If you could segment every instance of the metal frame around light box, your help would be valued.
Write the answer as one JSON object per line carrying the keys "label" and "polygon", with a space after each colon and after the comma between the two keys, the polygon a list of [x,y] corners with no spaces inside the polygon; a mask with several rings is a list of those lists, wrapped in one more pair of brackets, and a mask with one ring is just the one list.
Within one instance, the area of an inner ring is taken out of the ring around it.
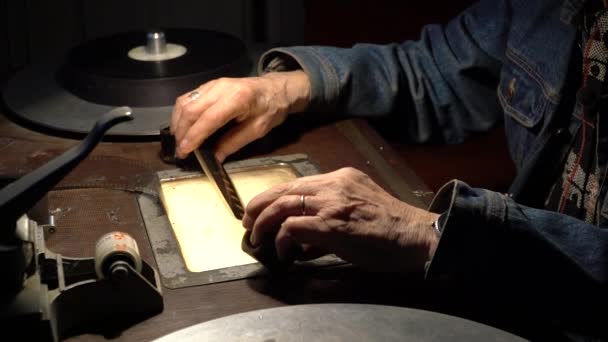
{"label": "metal frame around light box", "polygon": [[[267,275],[267,271],[261,264],[257,263],[235,266],[219,269],[200,272],[191,272],[187,267],[184,260],[176,237],[174,233],[160,198],[140,194],[138,201],[145,226],[159,271],[163,285],[169,288],[178,288],[216,283]],[[306,154],[291,154],[289,155],[258,158],[226,163],[225,167],[228,173],[240,171],[248,168],[284,165],[292,167],[299,177],[319,174],[319,168],[310,161]],[[205,176],[202,172],[189,172],[178,169],[157,172],[159,187],[162,182]],[[333,254],[315,260],[299,263],[299,265],[306,267],[324,267],[347,264]]]}

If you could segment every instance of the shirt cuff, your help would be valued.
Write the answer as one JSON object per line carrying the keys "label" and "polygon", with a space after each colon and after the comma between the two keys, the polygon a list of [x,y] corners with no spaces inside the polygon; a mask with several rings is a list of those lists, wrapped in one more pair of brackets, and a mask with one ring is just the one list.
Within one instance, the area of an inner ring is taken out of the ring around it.
{"label": "shirt cuff", "polygon": [[454,180],[449,182],[440,189],[429,207],[429,211],[441,213],[445,212],[447,216],[445,220],[435,254],[431,260],[426,266],[426,280],[447,280],[459,278],[469,278],[483,274],[483,269],[489,267],[489,260],[493,259],[492,255],[497,253],[498,238],[504,230],[507,212],[506,196],[498,193],[482,189],[472,188],[462,181]]}
{"label": "shirt cuff", "polygon": [[260,58],[258,65],[258,73],[261,74],[272,71],[284,71],[303,70],[309,78],[311,85],[311,100],[308,111],[315,112],[330,112],[336,109],[339,96],[340,84],[338,74],[331,64],[316,53],[314,48],[310,47],[292,47],[288,48],[274,48],[264,53]]}

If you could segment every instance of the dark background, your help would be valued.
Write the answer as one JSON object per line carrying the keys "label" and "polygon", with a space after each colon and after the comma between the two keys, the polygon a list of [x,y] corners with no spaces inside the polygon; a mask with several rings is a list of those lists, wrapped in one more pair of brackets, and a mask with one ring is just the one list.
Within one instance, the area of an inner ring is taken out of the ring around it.
{"label": "dark background", "polygon": [[374,1],[356,0],[352,1],[346,0],[321,1],[317,0],[304,1],[305,14],[304,39],[305,43],[316,44],[334,45],[346,47],[358,42],[388,43],[418,38],[422,27],[426,24],[444,24],[475,1],[469,0],[437,1],[396,1],[384,0]]}
{"label": "dark background", "polygon": [[422,25],[429,23],[443,23],[473,1],[468,0],[415,2],[411,1],[317,0],[234,0],[212,1],[188,0],[55,0],[0,0],[0,76],[6,77],[10,72],[36,62],[62,55],[70,48],[84,41],[120,32],[158,27],[181,27],[200,28],[225,32],[239,37],[252,47],[303,44],[322,44],[342,46],[349,46],[356,42],[386,42],[417,38]]}

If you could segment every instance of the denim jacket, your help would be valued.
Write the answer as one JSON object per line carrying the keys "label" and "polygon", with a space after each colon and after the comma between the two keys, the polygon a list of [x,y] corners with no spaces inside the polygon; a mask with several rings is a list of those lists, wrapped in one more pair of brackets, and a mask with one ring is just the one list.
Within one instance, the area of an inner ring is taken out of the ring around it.
{"label": "denim jacket", "polygon": [[[412,142],[424,142],[439,134],[448,143],[459,143],[472,133],[486,130],[502,120],[506,131],[509,149],[518,171],[514,186],[526,189],[529,168],[556,132],[553,123],[562,103],[576,95],[568,87],[568,73],[572,51],[576,50],[577,29],[574,23],[585,0],[482,0],[443,26],[430,24],[424,28],[419,40],[385,45],[358,44],[348,49],[318,46],[278,48],[269,51],[260,59],[260,70],[271,69],[282,63],[295,64],[309,75],[311,82],[311,111],[342,113],[353,116],[380,116],[395,112],[406,115],[407,125],[401,129]],[[608,229],[590,225],[569,216],[524,205],[507,195],[473,187],[455,180],[442,187],[429,210],[449,213],[436,252],[425,275],[430,280],[439,280],[476,289],[473,296],[487,294],[489,300],[529,308],[528,315],[542,315],[554,325],[604,335],[608,324]],[[565,128],[573,134],[581,123],[572,119]]]}

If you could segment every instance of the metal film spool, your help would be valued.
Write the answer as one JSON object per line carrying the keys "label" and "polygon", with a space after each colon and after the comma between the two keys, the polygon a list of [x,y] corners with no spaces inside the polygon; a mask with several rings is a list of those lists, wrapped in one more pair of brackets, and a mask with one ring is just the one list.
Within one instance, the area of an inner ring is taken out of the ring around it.
{"label": "metal film spool", "polygon": [[[99,278],[106,278],[113,277],[113,273],[112,266],[127,263],[138,272],[141,272],[142,266],[142,261],[136,241],[129,235],[123,232],[115,231],[103,235],[98,241],[95,248],[95,269],[96,273]],[[121,268],[123,276],[127,269]]]}
{"label": "metal film spool", "polygon": [[221,77],[242,77],[254,74],[252,59],[245,44],[241,39],[225,33],[199,29],[177,28],[160,29],[151,31],[129,31],[89,40],[75,46],[62,58],[37,63],[18,72],[3,85],[0,100],[7,110],[7,114],[12,115],[21,123],[32,128],[37,128],[48,134],[87,134],[99,116],[119,106],[128,106],[134,109],[134,120],[112,128],[105,136],[119,139],[135,136],[147,139],[159,136],[159,126],[169,118],[177,97],[188,92],[206,82]]}
{"label": "metal film spool", "polygon": [[146,34],[146,46],[138,46],[128,51],[129,58],[140,61],[155,62],[173,59],[180,57],[187,53],[188,49],[183,45],[167,43],[164,31],[151,31]]}

